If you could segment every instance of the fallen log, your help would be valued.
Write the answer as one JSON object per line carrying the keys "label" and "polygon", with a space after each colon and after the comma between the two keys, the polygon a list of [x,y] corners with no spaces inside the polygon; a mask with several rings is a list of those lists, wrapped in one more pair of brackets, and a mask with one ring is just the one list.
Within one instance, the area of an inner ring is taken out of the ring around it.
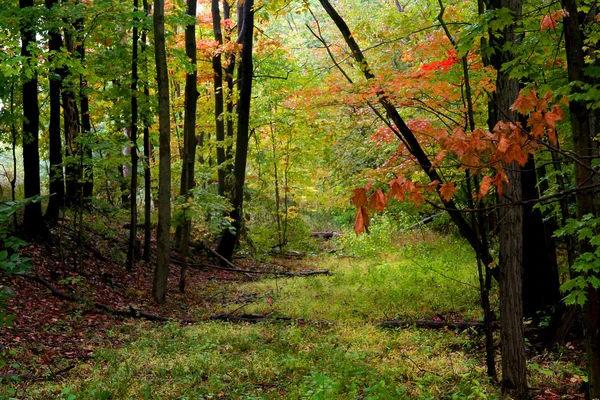
{"label": "fallen log", "polygon": [[[248,270],[237,268],[233,268],[223,267],[211,264],[205,263],[196,264],[192,263],[187,263],[187,266],[198,269],[202,269],[207,268],[220,270],[238,273],[251,274],[262,274],[283,276],[294,277],[302,277],[318,275],[333,275],[329,270],[315,270],[295,272],[285,271],[277,271],[273,270],[269,271],[261,270]],[[171,262],[179,265],[182,263],[178,260],[173,260],[172,258]]]}
{"label": "fallen log", "polygon": [[47,374],[41,375],[35,375],[30,373],[24,374],[0,374],[0,381],[4,380],[23,381],[52,381],[57,377],[69,371],[75,367],[75,364],[72,364],[67,367],[55,372],[51,372]]}
{"label": "fallen log", "polygon": [[[128,318],[146,319],[152,321],[164,322],[171,321],[172,319],[147,312],[137,309],[130,305],[129,304],[128,309],[116,309],[104,304],[98,302],[86,300],[61,291],[55,287],[48,281],[38,276],[21,274],[15,274],[19,277],[39,283],[48,289],[55,296],[68,301],[83,304],[87,304],[95,308],[106,312],[113,315]],[[182,319],[177,320],[183,323],[196,323],[196,320]]]}
{"label": "fallen log", "polygon": [[90,305],[98,309],[106,312],[110,314],[126,318],[131,318],[144,319],[152,321],[163,322],[173,321],[186,324],[194,324],[206,321],[248,322],[252,323],[269,321],[290,323],[292,322],[305,324],[309,323],[320,324],[333,324],[328,321],[309,321],[301,319],[295,319],[288,317],[274,317],[270,315],[254,314],[244,314],[240,315],[226,314],[219,314],[200,319],[169,318],[139,310],[130,305],[127,310],[119,309],[115,309],[107,305],[98,302],[90,301],[65,293],[59,290],[46,280],[38,276],[19,274],[15,274],[19,277],[33,281],[42,285],[48,289],[55,296],[68,301]]}
{"label": "fallen log", "polygon": [[[381,322],[379,326],[387,328],[395,328],[418,327],[434,329],[442,329],[446,328],[451,329],[467,329],[471,328],[480,329],[485,329],[485,324],[481,322],[459,321],[433,320],[418,319],[416,320],[390,320]],[[496,330],[500,328],[500,324],[495,321],[492,325],[492,329]]]}
{"label": "fallen log", "polygon": [[313,231],[311,234],[312,237],[321,237],[326,240],[332,239],[334,237],[341,237],[342,233],[337,232],[333,231]]}

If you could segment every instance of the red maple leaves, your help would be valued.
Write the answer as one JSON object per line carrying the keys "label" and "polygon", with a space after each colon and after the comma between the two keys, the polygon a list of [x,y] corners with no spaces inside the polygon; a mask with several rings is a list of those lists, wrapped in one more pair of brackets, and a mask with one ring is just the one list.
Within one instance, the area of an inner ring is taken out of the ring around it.
{"label": "red maple leaves", "polygon": [[[504,170],[505,166],[515,162],[521,166],[525,165],[529,157],[539,149],[541,139],[548,138],[549,142],[556,146],[558,140],[556,132],[557,123],[564,118],[561,106],[553,103],[553,95],[550,91],[540,98],[534,89],[524,89],[518,96],[511,109],[527,116],[526,127],[522,126],[521,122],[511,121],[499,121],[492,131],[480,128],[468,133],[460,126],[451,131],[435,128],[423,122],[419,125],[424,131],[419,133],[429,138],[433,138],[439,150],[434,156],[432,168],[439,167],[450,159],[454,162],[458,161],[461,169],[469,172],[474,176],[480,176],[479,188],[471,195],[479,202],[495,188],[496,195],[503,197],[503,185],[510,183]],[[389,189],[386,196],[381,188],[369,194],[370,182],[363,188],[354,189],[352,200],[358,211],[354,228],[356,233],[368,232],[370,222],[369,211],[384,211],[391,199],[402,201],[409,200],[417,206],[424,202],[426,191],[437,191],[442,203],[448,203],[458,193],[457,182],[440,182],[436,180],[428,184],[423,184],[401,176],[397,176],[388,183]],[[396,174],[391,166],[384,171]],[[384,141],[380,136],[378,142]]]}

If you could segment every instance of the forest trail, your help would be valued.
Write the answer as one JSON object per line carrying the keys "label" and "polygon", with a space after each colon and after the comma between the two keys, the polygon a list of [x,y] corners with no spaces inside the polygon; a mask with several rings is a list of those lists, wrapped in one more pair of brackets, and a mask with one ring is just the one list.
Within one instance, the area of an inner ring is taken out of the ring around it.
{"label": "forest trail", "polygon": [[[177,266],[172,269],[173,281],[167,306],[155,307],[148,297],[149,267],[139,267],[131,275],[113,276],[109,285],[106,271],[91,276],[83,271],[54,283],[62,290],[125,311],[127,304],[150,314],[173,318],[171,322],[156,322],[111,315],[89,305],[58,299],[33,281],[22,279],[15,281],[16,298],[9,307],[20,317],[2,340],[10,360],[0,394],[8,397],[81,399],[88,398],[316,398],[497,398],[496,386],[486,383],[482,336],[474,329],[389,329],[378,327],[383,320],[423,318],[440,321],[477,321],[480,317],[472,254],[462,241],[430,233],[423,235],[407,235],[381,253],[365,248],[363,252],[307,257],[301,260],[272,259],[262,265],[236,262],[242,269],[284,268],[288,271],[330,270],[333,274],[301,277],[264,276],[259,279],[251,275],[217,269],[191,270],[186,295],[176,293]],[[544,355],[534,356],[540,377],[546,379],[539,393],[559,393],[568,397],[578,392],[578,365]],[[213,315],[241,316],[245,314],[268,317],[260,323],[206,321]],[[6,374],[22,375],[23,383],[6,378]],[[200,321],[195,323],[176,322],[183,319]]]}

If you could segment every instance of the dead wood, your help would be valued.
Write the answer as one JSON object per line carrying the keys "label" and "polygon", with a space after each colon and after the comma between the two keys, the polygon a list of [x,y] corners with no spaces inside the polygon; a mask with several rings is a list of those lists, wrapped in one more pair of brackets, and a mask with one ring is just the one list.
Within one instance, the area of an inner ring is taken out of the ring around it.
{"label": "dead wood", "polygon": [[[485,329],[485,324],[480,322],[458,321],[434,320],[416,319],[418,320],[391,320],[382,322],[378,325],[382,327],[391,328],[404,328],[413,326],[418,327],[434,329],[441,329],[445,328],[454,329],[466,329],[470,328],[481,329]],[[499,329],[500,327],[499,323],[492,323],[492,329]]]}
{"label": "dead wood", "polygon": [[[86,300],[61,291],[55,287],[48,281],[40,277],[32,275],[17,274],[17,276],[39,283],[48,289],[55,296],[68,301],[78,303],[87,304],[95,308],[106,312],[113,315],[128,318],[135,318],[144,319],[152,321],[166,322],[172,320],[172,319],[147,312],[137,309],[130,305],[129,304],[128,309],[116,309],[104,304],[98,302]],[[177,320],[183,323],[193,323],[197,322],[196,320],[182,319]]]}
{"label": "dead wood", "polygon": [[29,373],[25,374],[0,374],[0,381],[4,380],[23,381],[52,381],[57,377],[69,371],[75,367],[75,364],[68,365],[69,366],[57,371],[48,373],[43,375],[37,375]]}
{"label": "dead wood", "polygon": [[107,305],[101,303],[85,300],[59,290],[46,280],[38,276],[18,274],[17,276],[33,281],[42,285],[48,289],[55,296],[68,301],[79,303],[88,304],[98,309],[113,315],[128,318],[135,318],[161,322],[173,321],[186,324],[195,324],[204,321],[246,322],[253,323],[270,321],[275,322],[296,323],[331,324],[331,322],[325,321],[308,321],[301,319],[293,319],[289,317],[274,317],[269,315],[249,314],[236,315],[230,314],[219,314],[198,320],[194,319],[169,318],[139,310],[130,305],[127,310],[121,309],[115,309]]}
{"label": "dead wood", "polygon": [[333,238],[334,237],[341,237],[342,233],[337,232],[333,231],[313,231],[311,234],[312,237],[321,237],[324,239],[328,240]]}
{"label": "dead wood", "polygon": [[[329,270],[316,270],[295,272],[285,271],[277,271],[273,270],[269,271],[261,270],[248,270],[237,268],[231,268],[223,267],[211,264],[204,263],[198,264],[194,264],[188,263],[187,266],[193,268],[202,269],[207,268],[221,270],[231,272],[249,274],[262,274],[283,276],[292,277],[303,277],[317,275],[333,275]],[[179,263],[178,261],[174,261],[174,263]]]}

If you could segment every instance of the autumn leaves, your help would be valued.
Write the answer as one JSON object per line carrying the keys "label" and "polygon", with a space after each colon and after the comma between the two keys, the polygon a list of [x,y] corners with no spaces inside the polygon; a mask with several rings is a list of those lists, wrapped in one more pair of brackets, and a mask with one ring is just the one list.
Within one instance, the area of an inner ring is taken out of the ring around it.
{"label": "autumn leaves", "polygon": [[[523,115],[522,121],[498,122],[492,131],[480,128],[468,133],[460,126],[452,130],[436,128],[428,124],[421,124],[419,134],[429,147],[437,149],[432,168],[454,168],[481,176],[479,188],[472,188],[471,196],[478,202],[483,198],[493,192],[502,197],[504,184],[510,184],[504,167],[515,161],[521,166],[525,165],[530,155],[535,153],[542,145],[557,145],[556,123],[564,118],[560,102],[567,105],[565,97],[556,102],[551,91],[540,98],[534,89],[522,90],[511,109]],[[369,212],[383,211],[388,206],[388,200],[409,201],[418,206],[425,201],[425,193],[437,191],[442,201],[447,202],[458,193],[459,182],[441,182],[437,180],[426,184],[401,176],[396,176],[388,182],[387,196],[381,187],[371,191],[371,182],[364,187],[354,189],[353,203],[358,209],[354,229],[357,234],[368,231],[370,221]]]}

